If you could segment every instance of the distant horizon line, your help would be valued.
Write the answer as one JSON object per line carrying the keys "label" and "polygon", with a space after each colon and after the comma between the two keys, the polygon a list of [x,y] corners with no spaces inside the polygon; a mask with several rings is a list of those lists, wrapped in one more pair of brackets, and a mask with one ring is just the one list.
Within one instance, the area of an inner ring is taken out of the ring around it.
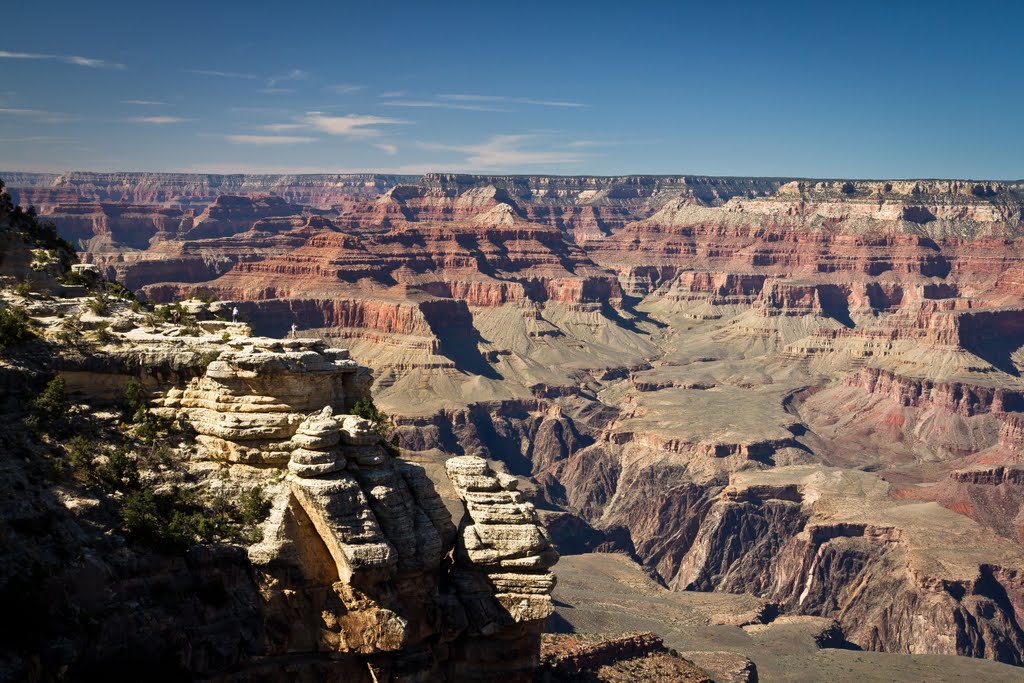
{"label": "distant horizon line", "polygon": [[831,182],[835,181],[878,182],[947,181],[1024,184],[1024,178],[976,178],[948,176],[880,177],[769,175],[711,174],[703,173],[649,173],[589,174],[476,172],[460,171],[430,171],[419,173],[405,173],[381,171],[332,171],[296,173],[284,171],[276,172],[210,172],[188,171],[96,171],[67,169],[59,171],[24,171],[9,169],[0,171],[0,181],[8,174],[25,176],[102,175],[162,175],[216,177],[236,177],[241,176],[264,177],[287,176],[298,177],[333,176],[353,177],[370,176],[413,178],[423,178],[429,176],[458,176],[492,178],[584,178],[605,179],[628,178],[696,178],[723,179],[745,179],[769,181],[798,181]]}

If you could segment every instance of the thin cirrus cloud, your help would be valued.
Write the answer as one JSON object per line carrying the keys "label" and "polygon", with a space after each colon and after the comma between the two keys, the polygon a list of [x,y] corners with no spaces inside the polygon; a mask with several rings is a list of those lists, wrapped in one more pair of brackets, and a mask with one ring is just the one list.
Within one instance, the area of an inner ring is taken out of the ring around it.
{"label": "thin cirrus cloud", "polygon": [[167,106],[167,102],[152,100],[134,99],[120,100],[121,104],[140,106]]}
{"label": "thin cirrus cloud", "polygon": [[586,155],[570,151],[529,149],[524,145],[537,137],[532,135],[510,135],[506,134],[493,136],[484,142],[473,145],[456,145],[433,143],[420,143],[418,147],[431,151],[449,151],[463,153],[467,155],[462,164],[468,169],[484,169],[573,164],[582,162]]}
{"label": "thin cirrus cloud", "polygon": [[248,145],[278,145],[301,144],[314,142],[317,138],[305,136],[263,135],[238,134],[240,135],[228,135],[224,136],[225,140],[233,144]]}
{"label": "thin cirrus cloud", "polygon": [[202,69],[189,69],[185,72],[200,75],[221,78],[241,79],[248,80],[256,80],[257,76],[253,74],[226,71]]}
{"label": "thin cirrus cloud", "polygon": [[0,108],[0,115],[12,116],[31,119],[35,121],[49,123],[62,123],[76,120],[76,117],[64,113],[33,109],[23,108]]}
{"label": "thin cirrus cloud", "polygon": [[100,59],[85,57],[78,55],[63,55],[39,53],[27,53],[7,51],[0,51],[0,58],[5,59],[36,60],[50,60],[57,61],[73,65],[91,68],[101,68],[122,70],[127,67],[123,64]]}
{"label": "thin cirrus cloud", "polygon": [[182,123],[190,121],[191,119],[173,116],[140,116],[127,118],[126,122],[143,124],[162,125]]}
{"label": "thin cirrus cloud", "polygon": [[282,83],[294,81],[307,80],[310,76],[309,72],[299,69],[293,69],[285,73],[270,77],[267,81],[267,89],[275,89],[276,86]]}
{"label": "thin cirrus cloud", "polygon": [[429,108],[453,110],[477,111],[488,112],[511,112],[512,110],[505,108],[482,104],[447,102],[424,100],[389,100],[382,103],[385,106],[409,108]]}
{"label": "thin cirrus cloud", "polygon": [[322,91],[340,95],[350,94],[364,90],[366,86],[355,84],[337,84],[333,85],[327,85],[322,88]]}
{"label": "thin cirrus cloud", "polygon": [[488,112],[512,112],[512,105],[527,105],[548,107],[575,108],[587,107],[586,104],[572,101],[546,100],[533,98],[490,95],[464,94],[439,94],[427,99],[418,99],[406,98],[404,93],[390,92],[381,94],[380,97],[385,100],[382,104],[389,107],[428,108]]}
{"label": "thin cirrus cloud", "polygon": [[577,108],[585,107],[588,105],[582,103],[570,101],[546,100],[531,98],[488,95],[464,94],[440,94],[435,97],[443,101],[466,102],[483,102],[502,103],[525,104],[539,106]]}
{"label": "thin cirrus cloud", "polygon": [[281,123],[277,124],[269,124],[260,127],[265,131],[277,133],[298,130],[303,130],[309,127],[305,124],[301,123]]}

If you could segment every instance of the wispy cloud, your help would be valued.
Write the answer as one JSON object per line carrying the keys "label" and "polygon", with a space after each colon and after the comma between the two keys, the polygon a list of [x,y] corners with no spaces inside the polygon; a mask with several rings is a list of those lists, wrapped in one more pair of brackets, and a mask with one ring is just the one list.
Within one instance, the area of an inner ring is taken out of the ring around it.
{"label": "wispy cloud", "polygon": [[487,112],[510,112],[510,109],[481,104],[469,104],[424,100],[391,100],[381,103],[385,106],[413,108],[432,108],[454,110],[482,111]]}
{"label": "wispy cloud", "polygon": [[109,62],[105,60],[72,55],[61,59],[67,63],[90,68],[102,68],[125,69],[125,64]]}
{"label": "wispy cloud", "polygon": [[264,94],[283,94],[294,93],[296,89],[288,88],[260,88],[257,92]]}
{"label": "wispy cloud", "polygon": [[316,138],[305,136],[258,135],[253,135],[242,134],[238,135],[227,135],[223,138],[232,144],[267,145],[277,145],[300,144],[315,142]]}
{"label": "wispy cloud", "polygon": [[123,70],[127,67],[123,64],[100,59],[85,57],[77,55],[63,55],[39,53],[29,53],[6,51],[0,51],[0,59],[45,60],[51,60],[63,62],[69,64],[91,68],[102,68]]}
{"label": "wispy cloud", "polygon": [[586,148],[590,148],[609,147],[627,145],[648,145],[663,144],[664,140],[657,138],[651,138],[649,139],[625,139],[603,140],[590,140],[586,139],[573,141],[566,143],[566,147],[579,149]]}
{"label": "wispy cloud", "polygon": [[293,81],[306,80],[310,77],[309,73],[300,69],[293,69],[285,73],[270,77],[267,81],[267,88],[271,89],[281,83]]}
{"label": "wispy cloud", "polygon": [[450,151],[463,153],[467,155],[463,163],[467,169],[485,169],[568,164],[580,163],[586,156],[578,152],[562,150],[543,150],[526,148],[525,144],[536,139],[534,135],[496,135],[483,142],[475,145],[456,145],[433,143],[419,143],[422,149],[433,151]]}
{"label": "wispy cloud", "polygon": [[198,69],[189,69],[185,72],[200,75],[214,77],[252,80],[256,80],[257,76],[252,74],[214,70]]}
{"label": "wispy cloud", "polygon": [[28,116],[48,114],[51,113],[40,110],[17,108],[0,108],[0,114],[4,114],[20,116]]}
{"label": "wispy cloud", "polygon": [[325,92],[341,95],[350,94],[364,90],[366,86],[355,84],[337,84],[333,85],[328,85],[321,88]]}
{"label": "wispy cloud", "polygon": [[308,112],[302,120],[306,124],[315,129],[330,135],[346,137],[354,139],[362,139],[376,137],[382,133],[379,126],[402,125],[408,124],[412,122],[399,119],[369,115],[351,115],[337,116],[327,115],[320,112]]}
{"label": "wispy cloud", "polygon": [[405,98],[405,93],[396,91],[381,94],[383,106],[414,108],[426,108],[491,112],[513,112],[515,105],[528,105],[549,107],[572,108],[586,107],[588,105],[578,102],[537,99],[533,98],[492,95],[464,94],[439,94],[429,98]]}
{"label": "wispy cloud", "polygon": [[298,123],[279,123],[277,124],[270,124],[261,126],[262,129],[271,132],[283,132],[297,130],[302,130],[308,128],[308,124]]}
{"label": "wispy cloud", "polygon": [[28,137],[16,138],[0,138],[0,143],[10,144],[27,143],[67,144],[69,140],[65,138],[58,138],[47,136],[26,136]]}
{"label": "wispy cloud", "polygon": [[0,115],[15,116],[33,119],[37,121],[52,123],[61,123],[75,120],[76,117],[64,113],[24,108],[0,108]]}
{"label": "wispy cloud", "polygon": [[168,104],[167,102],[151,100],[133,99],[129,99],[127,100],[121,100],[122,104],[142,106],[165,106]]}
{"label": "wispy cloud", "polygon": [[124,119],[128,122],[133,123],[161,125],[182,123],[192,120],[187,118],[172,116],[140,116]]}
{"label": "wispy cloud", "polygon": [[380,143],[373,145],[377,148],[383,151],[389,155],[393,155],[397,154],[398,150],[397,146],[393,144],[387,143]]}
{"label": "wispy cloud", "polygon": [[247,106],[235,106],[229,108],[229,111],[243,113],[255,113],[278,114],[288,114],[289,110],[279,107]]}
{"label": "wispy cloud", "polygon": [[402,98],[407,96],[407,92],[403,90],[397,90],[393,91],[386,91],[379,94],[379,98]]}
{"label": "wispy cloud", "polygon": [[540,106],[578,108],[587,106],[586,104],[570,101],[549,100],[521,97],[515,97],[488,95],[466,94],[440,94],[436,96],[438,100],[464,102],[483,102],[524,104]]}

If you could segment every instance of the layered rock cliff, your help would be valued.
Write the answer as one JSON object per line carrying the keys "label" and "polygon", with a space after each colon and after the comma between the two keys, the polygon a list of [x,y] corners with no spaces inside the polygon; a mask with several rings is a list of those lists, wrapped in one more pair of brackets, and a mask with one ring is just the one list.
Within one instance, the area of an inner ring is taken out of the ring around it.
{"label": "layered rock cliff", "polygon": [[[528,515],[531,503],[550,524],[550,542],[565,552],[613,551],[627,554],[670,589],[753,593],[796,618],[833,618],[844,638],[862,648],[890,652],[961,654],[1020,664],[1020,507],[1016,502],[1024,389],[1024,300],[1020,183],[952,181],[805,181],[676,177],[566,178],[436,175],[419,178],[358,179],[329,195],[322,177],[290,178],[285,193],[252,178],[215,192],[216,181],[175,178],[158,200],[142,198],[161,182],[142,176],[132,202],[152,201],[153,210],[190,212],[175,228],[145,217],[134,243],[123,226],[105,236],[112,222],[70,223],[102,271],[123,276],[161,303],[201,294],[229,300],[260,333],[282,335],[295,323],[301,337],[325,337],[374,370],[374,396],[396,419],[400,447],[437,473],[447,458],[483,476],[502,468],[520,478],[520,495],[499,478],[490,491],[465,490],[468,511],[476,494],[491,493],[502,509]],[[337,462],[330,423],[345,407],[332,406],[333,414],[285,425],[271,411],[238,418],[238,423],[276,432],[239,440],[236,455],[290,464],[293,478],[329,481]],[[455,593],[465,598],[487,581],[533,610],[531,595],[548,580],[532,567],[513,580],[489,565]],[[108,201],[83,178],[62,180],[60,202],[42,205],[56,219]],[[491,557],[488,523],[463,524],[466,557]],[[235,395],[208,376],[187,400]],[[546,537],[523,531],[521,552],[542,557]],[[978,551],[942,550],[942,538],[970,539]],[[201,437],[216,449],[216,419]],[[133,185],[129,175],[103,186]]]}

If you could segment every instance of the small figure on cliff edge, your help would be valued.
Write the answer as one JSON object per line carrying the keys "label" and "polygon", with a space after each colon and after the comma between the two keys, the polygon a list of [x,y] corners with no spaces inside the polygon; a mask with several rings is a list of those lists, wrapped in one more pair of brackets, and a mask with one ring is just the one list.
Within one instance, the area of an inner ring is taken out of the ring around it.
{"label": "small figure on cliff edge", "polygon": [[291,338],[297,338],[297,324],[293,322],[291,325],[291,332],[290,334]]}
{"label": "small figure on cliff edge", "polygon": [[233,323],[237,322],[237,318],[239,311],[239,309],[235,305],[232,310],[232,321]]}

